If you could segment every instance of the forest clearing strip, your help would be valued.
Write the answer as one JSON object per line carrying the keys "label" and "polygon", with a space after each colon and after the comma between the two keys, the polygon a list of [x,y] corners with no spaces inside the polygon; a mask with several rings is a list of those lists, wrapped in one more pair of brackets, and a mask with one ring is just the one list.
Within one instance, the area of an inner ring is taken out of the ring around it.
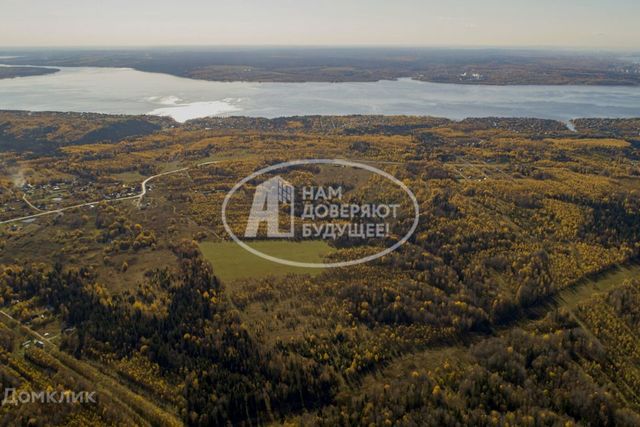
{"label": "forest clearing strip", "polygon": [[145,397],[124,386],[114,379],[103,374],[85,362],[78,359],[71,359],[70,356],[58,350],[56,346],[40,334],[5,312],[0,311],[4,318],[9,320],[13,325],[18,327],[23,334],[50,344],[46,349],[48,354],[53,357],[66,369],[94,385],[98,395],[104,394],[121,408],[129,417],[136,420],[140,425],[153,425],[146,421],[146,417],[152,414],[158,414],[167,425],[176,426],[182,425],[177,417],[173,414],[164,410]]}

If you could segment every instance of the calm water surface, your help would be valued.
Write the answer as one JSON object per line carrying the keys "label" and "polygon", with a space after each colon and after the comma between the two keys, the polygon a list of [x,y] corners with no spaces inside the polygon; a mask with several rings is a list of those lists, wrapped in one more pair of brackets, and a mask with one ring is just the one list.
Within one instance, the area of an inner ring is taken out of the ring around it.
{"label": "calm water surface", "polygon": [[11,109],[41,111],[61,111],[169,115],[181,122],[196,117],[240,115],[270,118],[297,115],[390,114],[429,115],[457,119],[492,116],[549,118],[565,121],[578,117],[640,117],[640,87],[584,86],[480,86],[427,83],[406,79],[368,83],[286,83],[212,82],[182,78],[161,74],[147,73],[125,68],[57,67],[61,72],[49,75],[0,80],[0,109]]}

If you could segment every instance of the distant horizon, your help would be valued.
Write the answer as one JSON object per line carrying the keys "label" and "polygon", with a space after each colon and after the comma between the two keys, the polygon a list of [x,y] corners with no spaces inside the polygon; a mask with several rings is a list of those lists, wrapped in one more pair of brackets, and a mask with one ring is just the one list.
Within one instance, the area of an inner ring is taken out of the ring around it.
{"label": "distant horizon", "polygon": [[38,0],[3,0],[3,24],[0,28],[0,38],[4,48],[47,47],[202,46],[290,46],[388,46],[461,47],[476,46],[499,47],[539,47],[640,50],[640,26],[636,23],[640,12],[640,3],[635,0],[536,0],[485,0],[481,2],[469,0],[398,0],[392,3],[384,0],[325,0],[321,2],[306,0],[244,0],[233,2],[213,2],[206,0],[186,0],[180,4],[167,0],[113,0],[105,2],[99,0],[43,2]]}
{"label": "distant horizon", "polygon": [[471,50],[540,51],[585,52],[617,52],[640,53],[640,47],[587,46],[523,45],[504,46],[498,45],[433,45],[389,44],[370,44],[334,45],[312,44],[308,45],[300,44],[180,44],[168,44],[146,45],[139,45],[23,45],[0,45],[0,50],[16,50],[14,51],[55,49],[86,50],[117,50],[156,49],[337,49],[394,49]]}

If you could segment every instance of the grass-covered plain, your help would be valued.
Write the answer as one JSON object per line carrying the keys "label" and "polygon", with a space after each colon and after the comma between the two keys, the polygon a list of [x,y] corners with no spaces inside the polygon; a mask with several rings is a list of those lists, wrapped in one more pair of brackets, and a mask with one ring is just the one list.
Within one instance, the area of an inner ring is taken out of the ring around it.
{"label": "grass-covered plain", "polygon": [[[223,280],[232,280],[242,278],[258,278],[268,276],[283,276],[289,274],[308,274],[315,275],[320,273],[324,269],[293,267],[273,262],[257,256],[249,252],[234,242],[201,242],[200,247],[203,254],[213,265],[217,276]],[[289,241],[258,241],[250,243],[250,246],[266,254],[284,259],[301,262],[321,263],[324,257],[334,251],[326,242],[318,241],[295,242]]]}

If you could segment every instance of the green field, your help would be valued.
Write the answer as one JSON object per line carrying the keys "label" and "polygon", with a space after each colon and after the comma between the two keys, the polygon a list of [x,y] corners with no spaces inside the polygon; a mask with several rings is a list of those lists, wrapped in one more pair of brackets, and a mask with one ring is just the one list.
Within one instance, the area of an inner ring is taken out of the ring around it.
{"label": "green field", "polygon": [[[270,275],[281,276],[293,273],[298,274],[309,274],[313,275],[321,273],[324,269],[293,267],[272,262],[257,256],[247,251],[234,242],[201,242],[200,248],[205,258],[212,263],[216,275],[224,281],[245,278],[265,277]],[[294,261],[320,263],[324,257],[335,250],[325,242],[319,241],[293,242],[289,241],[257,241],[251,243],[250,246],[269,255]]]}

